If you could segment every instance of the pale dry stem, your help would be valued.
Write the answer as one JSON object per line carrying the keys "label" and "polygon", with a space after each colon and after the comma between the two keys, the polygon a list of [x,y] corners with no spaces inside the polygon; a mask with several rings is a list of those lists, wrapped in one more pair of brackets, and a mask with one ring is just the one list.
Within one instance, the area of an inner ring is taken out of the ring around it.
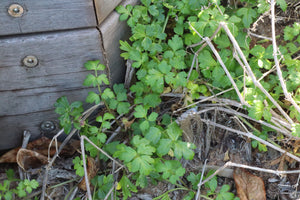
{"label": "pale dry stem", "polygon": [[203,102],[208,101],[216,97],[232,90],[233,90],[233,88],[229,88],[229,89],[223,91],[215,95],[213,95],[209,97],[207,97],[191,104],[190,104],[187,106],[180,108],[173,112],[174,114],[183,110],[191,107]]}
{"label": "pale dry stem", "polygon": [[92,196],[91,193],[89,180],[88,176],[87,167],[85,154],[84,139],[86,139],[82,136],[81,137],[81,138],[80,142],[82,155],[83,163],[84,171],[85,177],[84,175],[86,186],[88,199],[91,200],[92,200]]}
{"label": "pale dry stem", "polygon": [[[50,143],[48,149],[48,158],[49,162],[47,166],[46,167],[44,175],[42,190],[42,194],[41,195],[40,200],[44,200],[45,199],[47,183],[48,181],[48,173],[56,159],[57,158],[64,147],[69,141],[77,131],[76,129],[73,129],[66,138],[61,144],[59,148],[57,150],[57,137],[63,133],[65,129],[61,129],[53,138]],[[81,120],[85,120],[100,106],[104,104],[102,103],[95,105],[90,108],[83,113],[81,119]],[[49,150],[53,142],[54,140],[56,143],[56,152],[54,156],[53,156],[51,160],[49,160]]]}
{"label": "pale dry stem", "polygon": [[300,172],[300,170],[296,170],[282,171],[268,169],[256,167],[254,167],[242,164],[234,163],[230,161],[226,163],[212,174],[212,175],[205,179],[201,184],[197,186],[200,187],[204,184],[210,180],[215,176],[221,171],[228,167],[236,167],[253,170],[262,172],[276,174],[274,175],[281,176],[287,174],[299,174]]}
{"label": "pale dry stem", "polygon": [[197,193],[195,199],[196,200],[200,200],[200,191],[202,182],[206,167],[207,161],[207,159],[206,159],[203,166],[201,175],[200,180],[198,184],[198,188]]}
{"label": "pale dry stem", "polygon": [[213,122],[209,120],[201,119],[203,122],[209,125],[212,125],[222,129],[227,130],[231,132],[236,133],[240,135],[242,135],[248,138],[250,138],[256,140],[261,143],[264,144],[269,147],[284,154],[285,154],[291,158],[297,161],[298,162],[300,162],[300,158],[278,147],[260,138],[249,132],[244,132],[230,128],[220,124]]}
{"label": "pale dry stem", "polygon": [[[299,114],[300,112],[300,108],[298,104],[296,103],[292,97],[292,96],[288,91],[284,80],[283,79],[282,72],[279,65],[279,61],[277,56],[278,52],[276,40],[275,23],[275,6],[276,0],[271,0],[271,19],[272,35],[273,41],[272,39],[273,48],[273,52],[274,60],[277,72],[277,75],[280,81],[280,84],[281,86],[286,99],[295,107],[298,112]],[[292,121],[291,123],[293,123]]]}
{"label": "pale dry stem", "polygon": [[[231,41],[235,49],[238,53],[239,56],[241,57],[242,61],[238,59],[238,61],[240,64],[251,78],[255,86],[257,86],[267,97],[276,107],[280,112],[289,122],[289,123],[293,123],[292,119],[289,116],[282,108],[272,96],[270,95],[256,78],[248,62],[241,49],[225,22],[220,22],[220,25],[217,30],[218,31],[220,30],[220,26],[224,29],[227,35]],[[247,105],[248,105],[243,98],[238,89],[229,72],[223,62],[218,53],[210,41],[207,37],[205,38],[202,36],[200,34],[191,24],[189,24],[193,31],[209,45],[211,49],[214,53],[217,58],[217,59],[223,68],[226,74],[230,80],[242,104]]]}
{"label": "pale dry stem", "polygon": [[103,150],[96,145],[84,135],[80,137],[80,141],[82,154],[83,164],[85,176],[85,180],[86,184],[88,199],[91,200],[92,200],[91,192],[90,188],[88,175],[87,171],[87,167],[86,163],[85,154],[84,140],[85,140],[91,144],[93,146],[99,151],[113,161],[121,167],[113,173],[116,173],[123,168],[125,168],[126,167],[113,158]]}
{"label": "pale dry stem", "polygon": [[[257,120],[252,118],[247,115],[231,109],[220,107],[211,107],[210,110],[216,110],[225,112],[231,114],[235,115],[240,116],[249,120],[251,120],[255,122],[263,125],[273,129],[276,131],[285,135],[292,138],[296,138],[290,134],[290,132],[285,131],[287,130],[281,129],[279,128],[262,120]],[[196,112],[199,114],[204,112],[201,109],[199,112]],[[207,113],[207,110],[206,111]]]}

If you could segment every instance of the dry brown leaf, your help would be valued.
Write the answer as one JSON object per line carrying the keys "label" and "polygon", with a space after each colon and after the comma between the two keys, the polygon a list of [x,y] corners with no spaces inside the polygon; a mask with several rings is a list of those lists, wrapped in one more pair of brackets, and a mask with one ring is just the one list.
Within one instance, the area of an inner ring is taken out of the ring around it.
{"label": "dry brown leaf", "polygon": [[234,175],[233,175],[237,191],[237,194],[240,199],[241,200],[266,200],[266,195],[264,183],[262,179],[250,173],[247,170],[238,168],[234,170]]}
{"label": "dry brown leaf", "polygon": [[17,157],[16,156],[17,164],[24,170],[29,170],[27,169],[37,168],[48,163],[47,157],[41,154],[34,151],[22,148],[18,150]]}
{"label": "dry brown leaf", "polygon": [[[27,147],[27,149],[33,150],[37,152],[46,156],[48,156],[48,149],[51,142],[51,139],[50,139],[46,137],[43,137],[29,143]],[[71,140],[69,144],[65,145],[65,146],[61,152],[60,155],[66,156],[73,155],[78,147],[79,147],[79,140]],[[56,148],[58,148],[60,147],[61,143],[59,142],[57,142],[57,147],[55,142],[52,142],[50,150],[50,156],[53,156],[56,152]]]}
{"label": "dry brown leaf", "polygon": [[225,153],[223,161],[225,161],[225,162],[229,160],[230,160],[229,154],[229,150],[228,149]]}
{"label": "dry brown leaf", "polygon": [[284,168],[286,159],[284,158],[286,158],[286,154],[283,154],[281,157],[280,162],[278,168],[279,171],[284,171],[285,169]]}
{"label": "dry brown leaf", "polygon": [[16,156],[20,148],[17,148],[13,149],[7,152],[0,157],[0,163],[16,163]]}
{"label": "dry brown leaf", "polygon": [[70,155],[73,155],[74,154],[76,150],[80,149],[80,140],[72,139],[71,139],[68,144],[68,148],[65,147],[63,150],[66,150],[64,149],[68,150]]}
{"label": "dry brown leaf", "polygon": [[[42,137],[40,138],[29,143],[28,142],[27,149],[35,151],[43,155],[48,156],[48,148],[50,144],[51,141],[52,140],[46,137]],[[50,149],[50,156],[52,156],[54,155],[56,151],[55,142],[53,142]],[[57,147],[58,149],[61,144],[60,142],[59,142],[57,143],[58,147]]]}
{"label": "dry brown leaf", "polygon": [[[98,170],[96,166],[96,163],[94,159],[90,157],[87,157],[87,172],[89,181],[96,176]],[[78,186],[81,190],[86,191],[87,191],[85,179],[84,177],[81,182],[80,182]]]}
{"label": "dry brown leaf", "polygon": [[295,162],[296,162],[295,159],[292,158],[288,156],[285,156],[285,160],[291,164]]}
{"label": "dry brown leaf", "polygon": [[271,161],[270,162],[270,166],[276,165],[277,164],[281,162],[281,156]]}
{"label": "dry brown leaf", "polygon": [[294,147],[293,152],[296,153],[297,153],[300,147],[300,140],[296,140],[293,145],[293,149]]}
{"label": "dry brown leaf", "polygon": [[[48,148],[50,144],[51,141],[52,140],[46,137],[42,137],[29,143],[28,144],[26,149],[31,150],[32,150],[45,156],[48,156]],[[71,140],[63,149],[60,154],[60,155],[65,156],[69,156],[73,155],[80,145],[80,141],[78,140]],[[18,147],[7,152],[0,157],[0,163],[16,163],[16,157],[20,147]],[[53,156],[56,152],[56,146],[55,142],[53,142],[50,149],[50,156]],[[61,144],[60,142],[57,142],[57,148],[59,148]]]}
{"label": "dry brown leaf", "polygon": [[129,121],[128,122],[128,118],[123,117],[122,120],[123,125],[124,123],[125,130],[126,130],[131,127],[132,124],[135,120],[135,118]]}
{"label": "dry brown leaf", "polygon": [[294,159],[290,157],[285,154],[284,154],[282,155],[276,159],[270,162],[270,166],[272,166],[278,164],[279,164],[278,169],[280,171],[284,171],[286,170],[284,166],[285,166],[286,162],[289,162],[290,164],[296,161]]}

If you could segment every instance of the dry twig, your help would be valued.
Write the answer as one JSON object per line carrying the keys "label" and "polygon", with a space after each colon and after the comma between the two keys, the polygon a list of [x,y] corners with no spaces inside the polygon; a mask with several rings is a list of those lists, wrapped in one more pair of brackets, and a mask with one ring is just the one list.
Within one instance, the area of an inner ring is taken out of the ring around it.
{"label": "dry twig", "polygon": [[298,162],[300,162],[300,158],[278,147],[256,136],[249,132],[248,133],[233,129],[225,126],[208,120],[202,119],[201,119],[204,123],[215,126],[222,129],[227,130],[231,132],[239,134],[244,136],[247,137],[251,138],[258,141],[259,142],[266,145],[267,146],[284,154],[285,154]]}
{"label": "dry twig", "polygon": [[[236,84],[228,70],[223,61],[218,52],[215,48],[213,44],[211,43],[211,39],[207,37],[203,38],[199,32],[189,23],[190,27],[195,31],[200,38],[202,38],[211,49],[222,67],[230,81],[234,88],[242,104],[249,106],[245,100],[243,98]],[[215,33],[219,32],[221,28],[221,23],[216,32]]]}
{"label": "dry twig", "polygon": [[280,84],[281,86],[286,99],[295,107],[299,114],[300,112],[300,108],[296,102],[294,100],[291,95],[288,91],[285,83],[283,79],[282,72],[279,65],[279,61],[277,55],[278,52],[276,40],[275,23],[275,6],[276,0],[271,0],[271,18],[272,36],[273,52],[274,60],[277,72],[277,75],[280,81]]}
{"label": "dry twig", "polygon": [[300,172],[300,170],[281,171],[274,170],[261,168],[257,167],[254,167],[242,164],[234,163],[230,161],[226,163],[221,167],[217,170],[210,176],[203,181],[200,186],[204,184],[210,180],[215,176],[221,171],[228,167],[236,167],[248,169],[262,172],[276,174],[274,175],[280,176],[286,174],[299,174]]}
{"label": "dry twig", "polygon": [[248,62],[236,40],[227,26],[225,22],[222,22],[220,23],[227,34],[232,43],[234,47],[237,51],[242,60],[244,65],[240,65],[243,66],[244,66],[246,70],[246,72],[251,78],[255,86],[259,88],[274,105],[286,119],[289,123],[293,123],[292,119],[289,116],[282,108],[277,102],[266,90],[261,84],[262,83],[258,82]]}
{"label": "dry twig", "polygon": [[85,157],[85,153],[84,140],[86,140],[88,142],[103,154],[113,161],[117,164],[121,166],[119,169],[114,172],[115,173],[116,173],[121,169],[126,167],[113,158],[108,154],[96,145],[84,135],[82,136],[81,137],[81,143],[80,141],[81,147],[82,155],[84,171],[85,173],[85,181],[87,190],[88,198],[90,200],[92,200],[91,192],[90,188],[88,175],[87,170],[87,166]]}
{"label": "dry twig", "polygon": [[[48,180],[48,173],[56,159],[57,158],[64,147],[74,135],[77,131],[76,129],[73,129],[71,132],[61,144],[59,149],[57,149],[57,145],[57,143],[56,144],[56,152],[55,154],[49,162],[49,163],[46,167],[44,177],[42,189],[42,192],[40,200],[44,200],[45,199],[46,191],[46,187]],[[81,119],[84,121],[100,106],[104,104],[102,103],[95,105],[90,108],[83,113]],[[57,136],[63,133],[64,129],[62,129],[54,136],[50,143],[48,149],[48,153],[53,141],[57,142]],[[48,154],[48,159],[49,157],[49,152]]]}

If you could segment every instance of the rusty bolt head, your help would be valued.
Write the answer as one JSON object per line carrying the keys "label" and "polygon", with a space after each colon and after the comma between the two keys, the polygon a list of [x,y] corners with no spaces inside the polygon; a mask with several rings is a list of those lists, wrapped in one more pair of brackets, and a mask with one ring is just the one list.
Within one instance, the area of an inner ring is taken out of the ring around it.
{"label": "rusty bolt head", "polygon": [[37,66],[38,64],[38,60],[35,56],[29,55],[31,56],[26,56],[23,60],[23,64],[27,67],[32,68]]}
{"label": "rusty bolt head", "polygon": [[56,128],[55,123],[52,121],[46,120],[48,121],[43,121],[40,126],[41,130],[45,132],[50,132],[55,130]]}
{"label": "rusty bolt head", "polygon": [[21,17],[24,13],[24,9],[21,5],[17,4],[11,4],[8,9],[8,12],[10,16],[15,17]]}

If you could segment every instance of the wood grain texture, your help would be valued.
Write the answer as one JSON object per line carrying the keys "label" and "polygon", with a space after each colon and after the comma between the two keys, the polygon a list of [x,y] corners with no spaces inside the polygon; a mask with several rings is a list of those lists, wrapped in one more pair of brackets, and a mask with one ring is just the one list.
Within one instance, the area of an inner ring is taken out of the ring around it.
{"label": "wood grain texture", "polygon": [[[95,28],[91,29],[86,29],[45,34],[1,38],[0,41],[0,143],[0,149],[7,149],[18,145],[21,140],[23,130],[30,130],[35,138],[40,134],[39,127],[41,122],[49,119],[54,120],[58,118],[55,114],[53,105],[58,97],[67,96],[70,102],[79,100],[84,102],[88,93],[91,89],[82,86],[83,81],[88,73],[84,67],[85,61],[100,59],[103,63],[103,58],[99,31]],[[39,60],[39,65],[34,68],[27,68],[21,64],[23,59],[26,55],[35,55]]]}
{"label": "wood grain texture", "polygon": [[[103,61],[103,55],[100,47],[101,45],[99,33],[97,29],[85,29],[81,30],[54,33],[34,35],[14,37],[4,38],[0,38],[0,93],[6,91],[30,89],[54,87],[58,90],[64,90],[71,87],[72,88],[81,86],[87,72],[83,66],[86,61],[99,59]],[[32,55],[36,56],[39,62],[38,66],[31,68],[24,67],[21,60],[28,55]]]}
{"label": "wood grain texture", "polygon": [[[93,0],[53,0],[49,1],[43,0],[18,0],[14,1],[8,0],[1,0],[0,7],[0,35],[24,34],[25,33],[42,32],[58,30],[62,30],[79,28],[88,27],[94,27],[97,25],[93,2]],[[8,14],[8,8],[12,3],[21,5],[24,9],[24,14],[20,17],[13,17]]]}
{"label": "wood grain texture", "polygon": [[[51,1],[51,5],[55,5],[55,8],[50,8],[49,14],[57,8],[57,16],[53,16],[46,20],[43,18],[44,22],[53,23],[44,26],[41,21],[35,24],[28,19],[30,13],[32,18],[38,18],[38,10],[34,16],[30,11],[28,3],[33,2],[41,8],[46,9],[44,4],[48,1],[22,0],[19,4],[26,5],[27,13],[21,18],[12,18],[7,15],[6,11],[9,4],[9,0],[5,0],[0,3],[0,35],[7,35],[0,37],[0,150],[11,148],[21,144],[22,134],[25,129],[31,131],[33,140],[41,135],[40,124],[46,120],[57,121],[57,116],[54,112],[53,104],[55,103],[56,99],[62,96],[67,96],[70,102],[79,100],[84,102],[88,92],[91,90],[82,86],[82,82],[88,73],[83,66],[86,61],[99,59],[105,64],[107,60],[110,68],[110,78],[113,83],[120,82],[124,79],[125,67],[125,61],[120,57],[119,40],[124,40],[129,38],[130,30],[125,22],[119,22],[119,15],[114,11],[108,15],[115,7],[118,1],[114,0],[110,1],[106,0],[102,0],[102,9],[110,12],[103,15],[102,23],[99,26],[99,32],[96,28],[92,28],[76,29],[81,27],[91,27],[96,25],[95,18],[92,20],[82,14],[78,14],[79,11],[73,10],[78,15],[70,20],[69,16],[64,16],[61,11],[68,15],[66,9],[60,6],[71,4],[83,4],[88,5],[93,1],[85,0]],[[29,55],[37,56],[39,63],[35,68],[27,68],[22,64],[22,59]],[[138,0],[125,0],[124,4],[133,4],[138,2]],[[10,34],[31,33],[35,33],[15,36],[6,36]],[[66,17],[64,22],[58,21],[58,16]],[[10,23],[17,23],[17,29],[13,29]],[[38,33],[35,32],[51,31],[47,33]],[[42,15],[45,15],[49,11],[43,11]],[[86,9],[85,14],[91,12]],[[51,30],[65,30],[53,32]],[[86,103],[85,108],[90,107]],[[111,9],[103,9],[110,7],[111,5]],[[76,30],[66,30],[75,28]]]}
{"label": "wood grain texture", "polygon": [[95,4],[96,14],[98,22],[98,24],[101,24],[105,19],[115,8],[122,0],[94,0]]}
{"label": "wood grain texture", "polygon": [[[23,115],[4,117],[0,117],[0,126],[1,130],[0,135],[0,150],[13,148],[14,147],[20,146],[22,144],[23,132],[25,130],[29,130],[31,134],[31,140],[36,139],[41,136],[40,125],[43,120],[57,119],[58,116],[51,110],[52,111],[45,111],[36,113],[32,113]],[[54,136],[54,134],[57,130],[51,134],[47,135],[49,136]],[[58,129],[58,123],[56,122],[54,123],[57,125],[57,129]]]}
{"label": "wood grain texture", "polygon": [[[27,89],[29,90],[11,91],[1,92],[0,105],[1,105],[0,114],[1,117],[8,116],[12,116],[21,115],[39,112],[50,110],[54,108],[54,104],[59,97],[64,96],[69,97],[70,104],[73,101],[80,101],[85,102],[85,99],[89,91],[97,91],[93,88],[81,87],[74,88],[71,87],[67,89],[58,91],[57,92],[58,88],[54,87],[49,87],[49,88]],[[78,79],[78,82],[82,84],[82,80]]]}
{"label": "wood grain texture", "polygon": [[[99,29],[101,33],[103,41],[103,45],[107,59],[110,68],[111,80],[120,80],[124,81],[125,72],[126,68],[124,59],[120,57],[121,52],[120,47],[119,41],[128,39],[131,32],[130,29],[125,21],[121,22],[119,19],[119,14],[115,11],[114,11],[100,24]],[[138,3],[138,0],[126,0],[122,2],[123,6],[130,4],[134,5]]]}
{"label": "wood grain texture", "polygon": [[[50,133],[47,133],[47,136],[53,137],[59,130],[58,115],[54,111],[54,107],[53,105],[59,97],[63,96],[67,97],[70,103],[76,101],[80,101],[85,102],[85,99],[89,91],[95,91],[95,89],[89,88],[84,88],[64,91],[56,92],[51,92],[51,89],[47,90],[45,88],[41,88],[39,92],[33,91],[28,90],[20,92],[6,92],[1,94],[0,105],[5,105],[1,108],[0,121],[0,150],[7,149],[18,146],[22,140],[22,134],[24,130],[29,130],[32,135],[31,139],[37,138],[41,136],[40,124],[44,121],[50,120],[54,122],[56,126],[56,129]],[[86,109],[93,106],[89,104],[85,104],[84,107]],[[23,93],[27,93],[27,95],[21,94]],[[7,98],[3,98],[4,95]]]}

